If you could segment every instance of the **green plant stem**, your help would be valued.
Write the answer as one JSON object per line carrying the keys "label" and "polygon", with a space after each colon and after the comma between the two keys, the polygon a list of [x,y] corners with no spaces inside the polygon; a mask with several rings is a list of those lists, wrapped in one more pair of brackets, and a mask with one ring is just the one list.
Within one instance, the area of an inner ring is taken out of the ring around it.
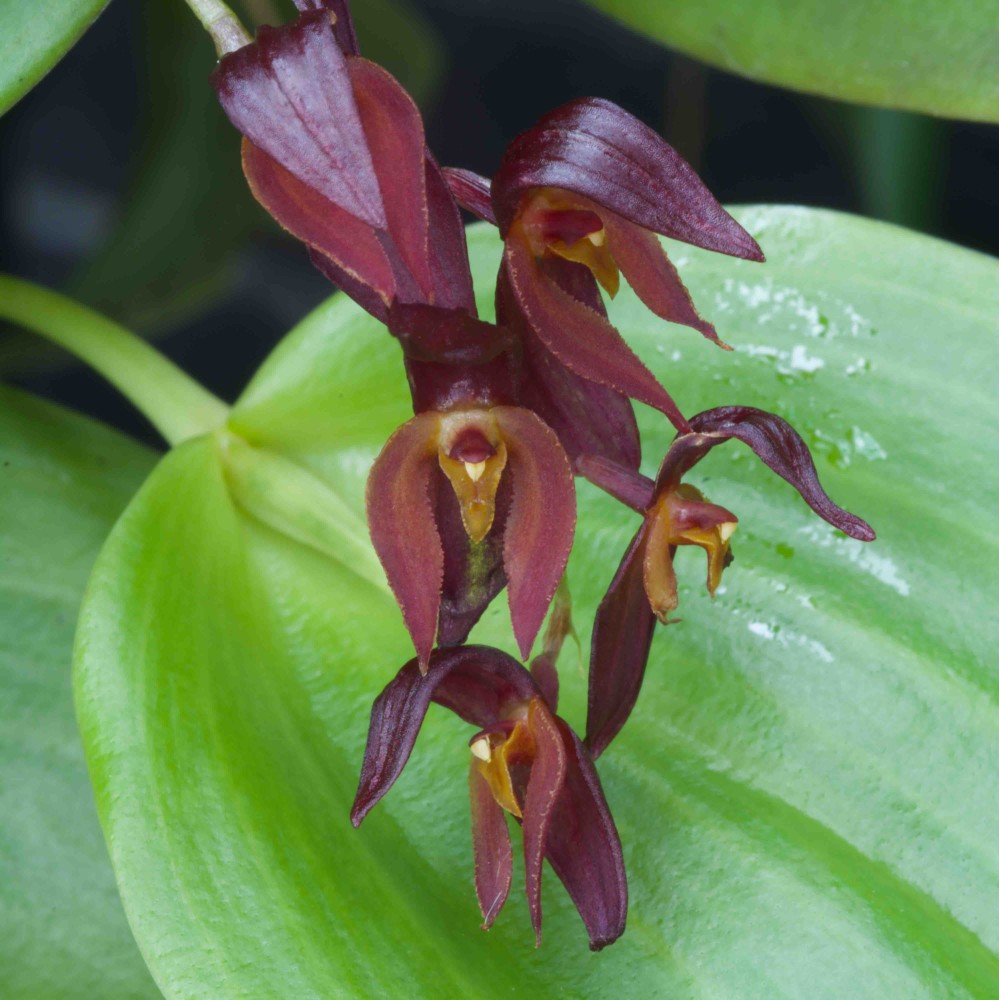
{"label": "green plant stem", "polygon": [[43,336],[74,354],[106,378],[142,412],[171,445],[213,430],[224,423],[229,408],[153,348],[118,324],[51,290],[7,275],[0,275],[0,319],[14,322]]}
{"label": "green plant stem", "polygon": [[224,55],[251,43],[253,39],[233,12],[220,0],[184,0],[212,38],[220,58]]}

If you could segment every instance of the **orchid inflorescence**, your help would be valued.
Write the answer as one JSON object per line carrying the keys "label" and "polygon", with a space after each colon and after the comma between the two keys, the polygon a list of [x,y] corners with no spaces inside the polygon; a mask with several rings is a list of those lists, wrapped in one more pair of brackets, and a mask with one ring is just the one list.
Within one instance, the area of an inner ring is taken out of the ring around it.
{"label": "orchid inflorescence", "polygon": [[[254,196],[281,225],[307,245],[314,266],[388,328],[400,344],[415,415],[392,435],[371,467],[366,500],[370,535],[417,651],[375,701],[352,820],[356,826],[400,776],[431,701],[449,708],[478,730],[470,739],[470,792],[477,896],[488,928],[507,899],[513,867],[506,813],[522,825],[526,886],[532,925],[540,941],[542,862],[547,859],[577,906],[595,950],[619,938],[625,927],[627,895],[621,845],[593,763],[626,723],[639,694],[656,619],[666,623],[679,602],[672,561],[678,545],[697,545],[708,553],[708,589],[713,594],[728,563],[736,516],[681,480],[711,448],[735,438],[796,489],[819,516],[855,539],[873,540],[871,527],[827,498],[803,439],[781,417],[748,407],[726,406],[687,418],[610,322],[599,289],[615,295],[622,275],[655,316],[692,327],[724,349],[712,325],[700,317],[655,234],[747,260],[764,261],[760,249],[666,141],[624,110],[602,99],[580,99],[558,108],[511,142],[492,181],[461,169],[441,169],[427,146],[420,112],[395,78],[360,55],[345,0],[296,0],[300,15],[291,25],[261,28],[255,41],[226,53],[212,77],[221,103],[243,138],[243,166]],[[571,625],[562,582],[576,523],[574,476],[584,476],[643,517],[597,612],[592,637],[585,741],[558,714],[555,661]],[[496,226],[503,241],[494,324],[478,318],[460,207]],[[464,644],[474,624],[506,585],[515,645],[526,662],[554,599],[542,651],[528,669],[504,651]],[[653,482],[639,473],[640,445],[632,399],[660,410],[678,431]]]}

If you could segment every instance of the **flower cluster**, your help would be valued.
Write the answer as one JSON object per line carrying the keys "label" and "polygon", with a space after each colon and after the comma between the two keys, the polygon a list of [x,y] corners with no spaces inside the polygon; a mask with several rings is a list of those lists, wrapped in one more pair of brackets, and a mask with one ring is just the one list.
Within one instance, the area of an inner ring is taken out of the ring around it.
{"label": "flower cluster", "polygon": [[[721,407],[687,418],[610,322],[600,292],[615,296],[622,275],[655,316],[689,326],[724,349],[712,325],[700,317],[655,234],[749,260],[764,260],[755,240],[723,209],[679,155],[647,126],[608,101],[581,98],[553,111],[510,144],[492,180],[458,169],[441,169],[427,147],[421,117],[412,99],[386,71],[360,56],[345,0],[297,0],[300,17],[225,55],[212,78],[222,105],[243,136],[243,167],[255,197],[280,224],[306,245],[315,267],[385,325],[400,344],[415,415],[391,436],[370,470],[366,499],[370,534],[417,651],[375,701],[352,821],[357,825],[398,779],[432,700],[477,728],[469,743],[475,884],[486,928],[494,921],[509,892],[513,860],[506,813],[521,824],[529,910],[540,941],[542,862],[547,859],[577,906],[595,950],[615,940],[625,928],[627,896],[621,845],[593,764],[628,719],[640,691],[655,621],[668,622],[679,601],[672,561],[678,545],[697,545],[708,553],[708,588],[713,593],[729,560],[736,517],[681,480],[711,448],[737,438],[798,491],[818,515],[855,538],[872,540],[869,526],[828,500],[803,440],[780,417],[747,407]],[[587,477],[644,518],[597,612],[592,638],[585,742],[557,714],[556,657],[571,627],[563,579],[576,524],[574,475]],[[477,316],[460,207],[497,226],[503,245],[494,324]],[[506,587],[515,643],[526,663],[551,605],[543,651],[528,668],[499,650],[463,644],[487,605]],[[654,482],[639,474],[640,444],[631,399],[661,411],[678,431]]]}

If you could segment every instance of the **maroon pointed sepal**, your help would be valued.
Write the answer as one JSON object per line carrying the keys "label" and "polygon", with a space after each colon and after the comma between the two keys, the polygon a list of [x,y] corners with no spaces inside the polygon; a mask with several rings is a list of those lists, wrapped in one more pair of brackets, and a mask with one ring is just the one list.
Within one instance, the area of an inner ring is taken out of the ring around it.
{"label": "maroon pointed sepal", "polygon": [[452,194],[459,205],[481,220],[497,226],[491,199],[491,187],[489,179],[465,169],[444,167],[442,172]]}
{"label": "maroon pointed sepal", "polygon": [[505,236],[522,206],[522,199],[534,189],[553,188],[583,196],[642,228],[707,249],[753,260],[764,259],[755,241],[717,202],[691,167],[657,133],[623,109],[606,100],[583,97],[551,111],[511,143],[492,182],[492,202],[501,231]]}
{"label": "maroon pointed sepal", "polygon": [[[497,279],[496,302],[497,323],[511,330],[521,347],[521,367],[519,395],[522,405],[534,411],[556,433],[572,462],[582,455],[600,455],[620,465],[637,468],[640,460],[639,432],[628,396],[607,386],[580,376],[570,369],[545,345],[525,318],[514,295],[506,268],[502,267]],[[595,280],[587,268],[569,261],[554,258],[539,263],[548,278],[579,302],[601,316],[606,314]]]}
{"label": "maroon pointed sepal", "polygon": [[506,407],[498,418],[506,440],[512,466],[512,500],[504,538],[504,564],[508,582],[508,596],[513,632],[523,659],[528,659],[535,638],[565,570],[572,545],[576,519],[575,489],[570,464],[555,434],[536,416],[524,408]]}
{"label": "maroon pointed sepal", "polygon": [[[713,441],[705,450],[725,440],[736,439],[747,445],[763,463],[792,486],[818,516],[851,537],[866,542],[874,541],[876,534],[869,524],[859,517],[835,504],[822,487],[808,446],[791,425],[777,415],[751,407],[741,406],[727,406],[704,411],[691,420],[692,428],[700,434],[706,435]],[[659,476],[660,480],[673,477],[673,469],[665,462]]]}
{"label": "maroon pointed sepal", "polygon": [[592,635],[586,731],[586,745],[595,759],[604,751],[625,724],[638,698],[647,664],[656,618],[645,593],[643,567],[648,526],[645,521],[632,540],[608,589],[597,610]]}
{"label": "maroon pointed sepal", "polygon": [[436,414],[420,414],[400,427],[390,438],[373,464],[366,486],[366,508],[370,535],[415,646],[421,666],[426,666],[435,641],[444,569],[444,554],[431,503],[430,492],[437,472],[433,461],[436,456],[439,421]]}
{"label": "maroon pointed sepal", "polygon": [[569,370],[584,379],[606,387],[616,393],[633,398],[663,412],[679,430],[688,430],[688,425],[673,399],[602,313],[586,305],[547,275],[528,243],[516,233],[506,240],[503,266],[512,294],[511,298],[526,323],[545,347]]}
{"label": "maroon pointed sepal", "polygon": [[301,12],[324,10],[332,16],[331,21],[336,41],[345,55],[354,56],[359,55],[359,48],[351,14],[347,0],[294,0],[296,8]]}
{"label": "maroon pointed sepal", "polygon": [[261,27],[255,42],[224,57],[211,78],[230,121],[244,134],[244,167],[254,195],[282,226],[305,243],[327,277],[344,276],[344,290],[380,318],[393,299],[476,310],[458,207],[427,147],[419,111],[407,92],[382,68],[360,57],[344,0],[302,0],[303,15],[281,28]]}

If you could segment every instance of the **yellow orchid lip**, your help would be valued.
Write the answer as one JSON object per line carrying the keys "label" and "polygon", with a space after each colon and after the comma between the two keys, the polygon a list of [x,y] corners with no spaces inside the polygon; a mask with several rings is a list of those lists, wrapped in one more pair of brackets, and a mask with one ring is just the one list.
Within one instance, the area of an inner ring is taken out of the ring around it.
{"label": "yellow orchid lip", "polygon": [[522,805],[515,790],[511,770],[512,765],[531,760],[534,750],[534,740],[531,734],[526,713],[522,712],[523,718],[516,719],[506,732],[485,732],[472,739],[470,749],[474,758],[474,765],[488,784],[495,802],[506,811],[517,818],[522,818]]}
{"label": "yellow orchid lip", "polygon": [[481,542],[490,531],[495,515],[496,495],[500,480],[507,463],[507,450],[494,417],[487,411],[474,410],[444,414],[441,419],[438,443],[438,458],[441,469],[449,479],[459,504],[464,527],[471,541],[475,543]]}
{"label": "yellow orchid lip", "polygon": [[737,526],[737,518],[725,509],[706,501],[701,492],[688,484],[681,484],[660,498],[648,516],[648,530],[643,568],[644,585],[652,609],[662,623],[667,623],[669,613],[678,607],[677,579],[673,567],[672,546],[695,545],[705,550],[708,559],[707,588],[712,597],[720,584],[724,567],[731,561],[730,541]]}
{"label": "yellow orchid lip", "polygon": [[543,188],[534,192],[526,201],[516,224],[536,257],[553,256],[584,265],[612,298],[616,295],[620,285],[620,272],[610,249],[603,220],[592,208],[586,207],[568,193],[554,188]]}

